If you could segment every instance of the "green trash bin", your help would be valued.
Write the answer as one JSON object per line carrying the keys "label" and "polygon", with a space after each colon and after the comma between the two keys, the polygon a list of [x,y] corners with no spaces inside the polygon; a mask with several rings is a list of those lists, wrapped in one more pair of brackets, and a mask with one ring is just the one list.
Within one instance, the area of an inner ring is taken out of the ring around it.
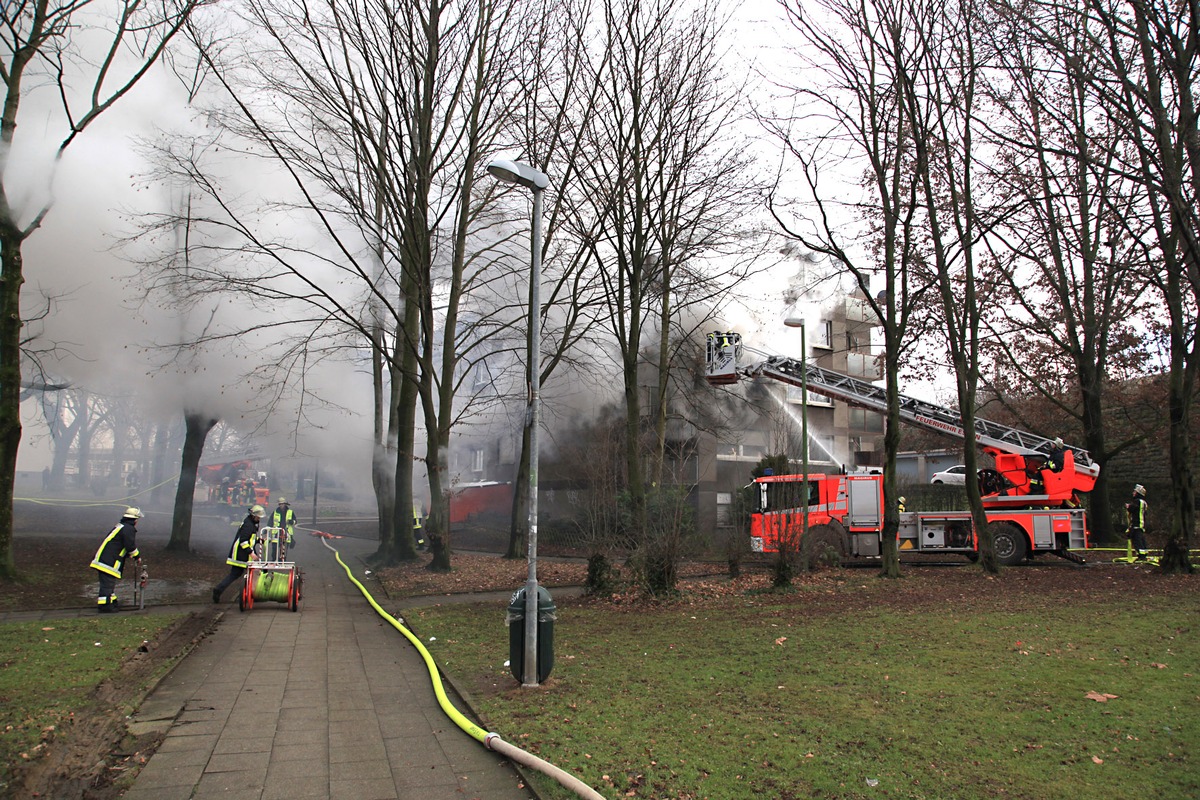
{"label": "green trash bin", "polygon": [[[554,658],[553,651],[553,636],[557,610],[548,591],[543,586],[538,586],[537,623],[537,647],[536,654],[538,683],[546,680],[552,670]],[[524,675],[526,598],[527,594],[525,587],[514,592],[507,609],[506,622],[509,628],[509,663],[512,674],[519,681],[523,682]]]}

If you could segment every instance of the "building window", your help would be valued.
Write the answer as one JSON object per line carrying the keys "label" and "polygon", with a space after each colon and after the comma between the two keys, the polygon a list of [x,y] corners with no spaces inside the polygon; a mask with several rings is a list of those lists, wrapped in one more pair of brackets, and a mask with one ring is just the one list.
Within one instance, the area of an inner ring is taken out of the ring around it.
{"label": "building window", "polygon": [[485,456],[483,448],[471,448],[471,471],[475,473],[483,473],[485,462]]}
{"label": "building window", "polygon": [[883,417],[876,412],[860,408],[850,407],[849,412],[849,429],[853,431],[860,431],[870,433],[883,433]]}
{"label": "building window", "polygon": [[811,346],[824,348],[828,349],[832,348],[833,336],[833,323],[829,320],[822,320],[814,326],[813,326],[809,343]]}

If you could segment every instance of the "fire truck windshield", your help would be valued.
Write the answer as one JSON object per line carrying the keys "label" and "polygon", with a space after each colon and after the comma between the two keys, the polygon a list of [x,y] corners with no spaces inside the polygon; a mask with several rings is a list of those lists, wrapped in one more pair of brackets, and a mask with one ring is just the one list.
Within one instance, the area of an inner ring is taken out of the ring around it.
{"label": "fire truck windshield", "polygon": [[807,504],[803,502],[805,483],[802,476],[793,475],[791,476],[780,476],[788,480],[763,481],[759,483],[759,502],[758,511],[765,512],[816,505],[820,503],[819,483],[810,480],[807,485],[809,499]]}

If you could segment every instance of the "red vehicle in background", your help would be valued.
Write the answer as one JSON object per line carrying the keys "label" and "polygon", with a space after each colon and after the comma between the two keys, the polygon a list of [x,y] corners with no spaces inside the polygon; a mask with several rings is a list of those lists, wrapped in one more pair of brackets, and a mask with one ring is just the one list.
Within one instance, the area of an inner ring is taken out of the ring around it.
{"label": "red vehicle in background", "polygon": [[[999,562],[1016,565],[1032,554],[1051,553],[1077,562],[1083,559],[1074,552],[1088,547],[1088,524],[1079,496],[1091,490],[1100,471],[1084,451],[1047,438],[982,419],[976,419],[974,436],[968,438],[955,411],[901,395],[901,415],[908,423],[973,441],[994,461],[994,468],[980,470],[977,477]],[[751,549],[760,552],[775,552],[782,546],[795,547],[803,531],[845,556],[872,557],[880,556],[884,504],[882,475],[810,474],[759,477],[754,482],[756,497],[751,519]],[[709,334],[705,374],[713,385],[729,385],[740,377],[768,377],[883,413],[886,409],[884,389],[865,381],[778,355],[750,368],[738,367],[743,350],[739,333]],[[898,539],[900,551],[957,553],[976,558],[977,539],[969,510],[945,512],[901,512]]]}

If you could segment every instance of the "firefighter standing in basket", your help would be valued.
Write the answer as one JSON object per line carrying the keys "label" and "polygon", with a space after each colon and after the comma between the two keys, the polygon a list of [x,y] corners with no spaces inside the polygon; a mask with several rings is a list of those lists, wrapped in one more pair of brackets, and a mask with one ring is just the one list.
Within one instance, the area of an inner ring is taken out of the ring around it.
{"label": "firefighter standing in basket", "polygon": [[286,534],[286,541],[288,549],[294,547],[294,531],[296,523],[296,517],[294,512],[290,508],[286,498],[281,496],[278,502],[278,506],[271,516],[268,527],[283,528]]}
{"label": "firefighter standing in basket", "polygon": [[261,519],[265,512],[261,505],[255,505],[250,508],[247,516],[239,528],[231,546],[230,554],[226,561],[231,568],[229,573],[212,591],[212,603],[219,603],[223,592],[229,585],[244,575],[253,557],[253,552]]}
{"label": "firefighter standing in basket", "polygon": [[121,519],[101,543],[90,566],[99,572],[98,613],[115,613],[119,611],[118,600],[115,593],[116,583],[121,577],[125,561],[129,558],[134,558],[140,561],[140,554],[135,544],[136,528],[136,521],[144,516],[138,507],[130,507],[125,510]]}
{"label": "firefighter standing in basket", "polygon": [[1131,541],[1136,553],[1136,561],[1146,561],[1148,553],[1147,542],[1145,533],[1148,510],[1148,504],[1145,499],[1146,491],[1144,485],[1138,484],[1134,486],[1132,500],[1125,506],[1127,518],[1127,536]]}

